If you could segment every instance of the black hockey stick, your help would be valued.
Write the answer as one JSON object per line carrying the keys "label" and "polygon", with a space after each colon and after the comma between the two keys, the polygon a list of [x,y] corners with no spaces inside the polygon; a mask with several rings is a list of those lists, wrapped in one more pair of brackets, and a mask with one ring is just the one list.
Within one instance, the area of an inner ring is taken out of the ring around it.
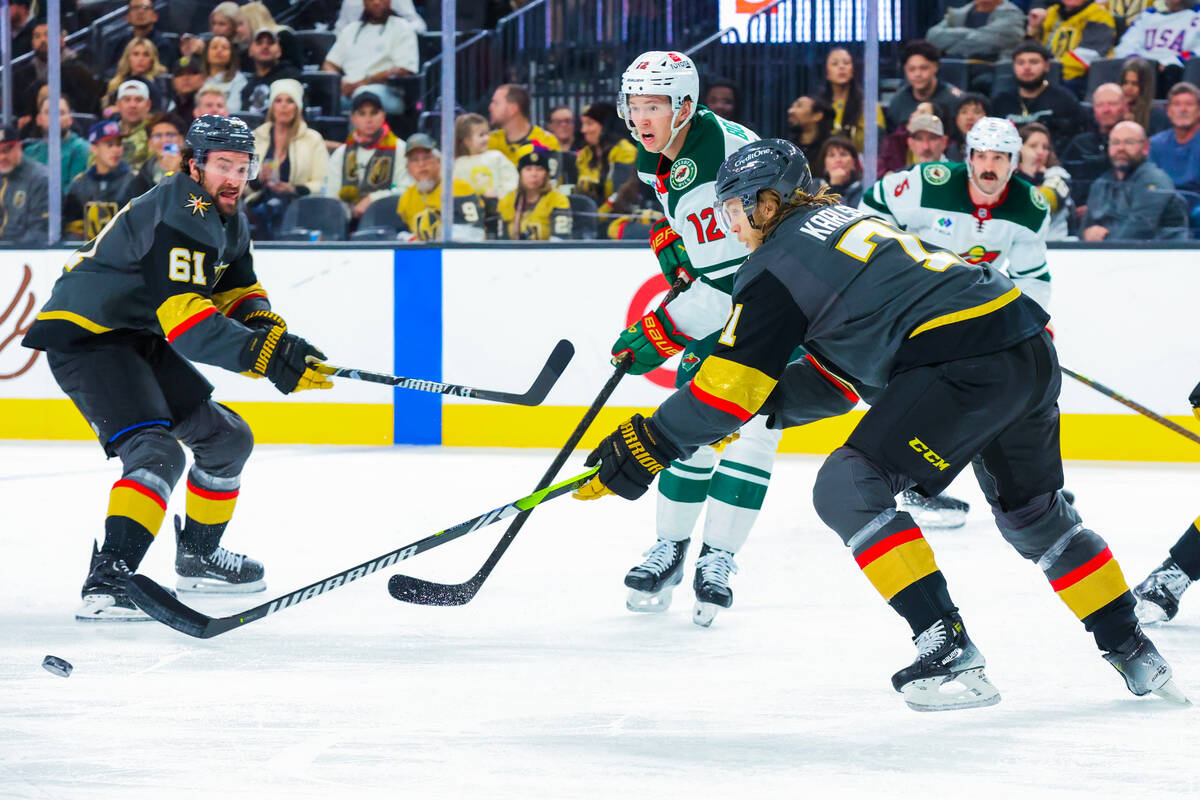
{"label": "black hockey stick", "polygon": [[1106,386],[1096,381],[1078,373],[1060,364],[1060,368],[1063,373],[1170,429],[1200,445],[1200,436],[1193,432],[1135,402]]}
{"label": "black hockey stick", "polygon": [[184,604],[163,587],[145,575],[134,574],[127,584],[130,598],[151,617],[181,632],[197,638],[208,639],[263,618],[388,567],[396,563],[455,539],[469,532],[509,517],[526,512],[539,504],[572,491],[590,480],[597,471],[597,466],[580,475],[541,490],[437,533],[242,612],[226,617],[210,617]]}
{"label": "black hockey stick", "polygon": [[[517,516],[480,569],[468,580],[459,584],[442,584],[401,574],[393,575],[388,584],[388,590],[396,599],[406,602],[426,605],[453,606],[466,604],[474,597],[493,570],[531,513],[531,509]],[[539,482],[539,489],[550,484],[584,435],[621,380],[633,365],[632,359],[627,357],[622,359],[569,438]],[[658,308],[663,307],[674,299],[686,285],[683,279],[678,279]]]}
{"label": "black hockey stick", "polygon": [[326,375],[391,385],[405,389],[486,400],[502,403],[531,406],[539,406],[573,357],[574,349],[571,343],[565,339],[558,342],[541,371],[527,392],[520,394],[478,389],[462,385],[395,376],[321,363],[313,364],[313,369]]}

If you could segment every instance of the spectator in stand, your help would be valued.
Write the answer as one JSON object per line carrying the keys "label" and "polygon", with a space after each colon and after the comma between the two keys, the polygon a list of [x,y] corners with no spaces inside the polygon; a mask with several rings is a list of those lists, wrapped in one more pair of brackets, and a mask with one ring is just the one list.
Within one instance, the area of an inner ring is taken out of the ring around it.
{"label": "spectator in stand", "polygon": [[[530,122],[531,98],[525,87],[515,84],[504,84],[495,90],[489,105],[490,122],[494,127],[489,140],[489,147],[502,153],[515,167],[520,154],[528,146],[539,146],[552,151],[561,150],[556,136]],[[558,160],[552,158],[549,165],[551,182],[557,184],[561,173],[561,166]]]}
{"label": "spectator in stand", "polygon": [[149,186],[156,185],[167,175],[178,170],[181,165],[181,152],[187,128],[192,117],[187,117],[188,123],[174,113],[158,113],[147,119],[147,129],[149,133],[149,145],[155,156],[146,162],[138,172],[139,177]]}
{"label": "spectator in stand", "polygon": [[205,84],[207,78],[205,71],[203,58],[195,56],[183,56],[177,61],[172,70],[172,80],[171,85],[173,96],[173,106],[171,110],[176,114],[186,119],[192,119],[197,91]]}
{"label": "spectator in stand", "polygon": [[730,79],[715,77],[708,82],[707,87],[703,95],[702,104],[714,113],[725,119],[740,123],[740,105],[738,101],[738,88]]}
{"label": "spectator in stand", "polygon": [[138,170],[153,156],[149,146],[149,134],[146,128],[146,121],[151,109],[149,87],[141,80],[133,79],[122,83],[118,89],[116,104],[124,146],[124,159],[133,170]]}
{"label": "spectator in stand", "polygon": [[817,155],[813,174],[826,182],[832,191],[842,196],[842,203],[853,208],[857,208],[862,196],[862,168],[857,149],[850,138],[840,135],[834,135],[825,141]]}
{"label": "spectator in stand", "polygon": [[[77,53],[66,45],[66,34],[64,30],[61,45],[61,90],[73,109],[82,113],[94,114],[98,111],[99,101],[105,90],[104,84],[95,77],[90,67],[79,58]],[[30,59],[13,65],[13,81],[17,107],[24,113],[35,114],[36,93],[47,82],[48,36],[48,25],[42,22],[34,26],[32,34],[32,55]]]}
{"label": "spectator in stand", "polygon": [[240,71],[240,57],[230,38],[216,33],[209,42],[206,55],[206,76],[205,85],[218,87],[224,92],[227,100],[228,113],[238,113],[241,109],[241,94],[247,83],[247,76]]}
{"label": "spectator in stand", "polygon": [[[339,33],[350,24],[361,21],[364,11],[364,0],[343,0],[340,10],[333,29],[335,33]],[[392,8],[395,13],[411,25],[416,33],[427,33],[427,23],[416,10],[414,6],[413,0],[392,0]]]}
{"label": "spectator in stand", "polygon": [[1062,150],[1072,137],[1084,128],[1085,118],[1079,101],[1074,94],[1061,87],[1051,84],[1048,77],[1053,56],[1044,45],[1033,41],[1026,41],[1017,47],[1013,55],[1012,69],[1017,85],[1017,89],[996,94],[993,98],[992,114],[1012,121],[1018,128],[1033,122],[1042,123],[1050,130],[1056,149]]}
{"label": "spectator in stand", "polygon": [[345,143],[335,150],[329,160],[323,191],[324,196],[340,198],[346,205],[348,216],[353,220],[358,220],[373,201],[404,188],[407,184],[407,174],[399,156],[405,145],[388,127],[381,99],[372,92],[364,91],[353,97],[350,118],[351,131]]}
{"label": "spectator in stand", "polygon": [[[1106,5],[1115,22],[1117,39],[1121,37],[1147,7],[1161,0],[1107,0]],[[1039,0],[1039,5],[1046,5],[1046,0]]]}
{"label": "spectator in stand", "polygon": [[32,47],[32,31],[36,21],[31,13],[31,0],[10,0],[8,8],[11,37],[11,56],[14,58],[31,51]]}
{"label": "spectator in stand", "polygon": [[127,6],[126,18],[131,27],[130,31],[113,39],[108,45],[107,51],[112,59],[106,66],[111,69],[118,57],[123,58],[131,41],[141,39],[150,41],[155,48],[156,57],[162,62],[171,63],[178,57],[174,44],[164,33],[156,28],[158,17],[153,0],[130,0]]}
{"label": "spectator in stand", "polygon": [[1051,215],[1046,237],[1048,241],[1059,241],[1068,239],[1070,225],[1073,220],[1075,207],[1071,197],[1070,188],[1071,176],[1058,162],[1048,128],[1043,124],[1034,122],[1020,128],[1022,146],[1018,168],[1019,173],[1039,190],[1047,201]]}
{"label": "spectator in stand", "polygon": [[576,157],[577,182],[573,193],[589,196],[596,204],[599,212],[604,213],[610,212],[616,189],[634,175],[637,150],[630,138],[615,106],[609,103],[593,103],[583,110],[581,125],[585,144]]}
{"label": "spectator in stand", "polygon": [[250,182],[250,192],[244,205],[252,227],[253,239],[275,239],[285,211],[295,198],[322,192],[330,163],[323,136],[307,126],[303,116],[303,86],[295,79],[281,79],[270,86],[270,102],[265,123],[254,130],[255,150],[262,166],[256,179]]}
{"label": "spectator in stand", "polygon": [[360,89],[371,92],[383,101],[385,113],[396,115],[405,112],[405,104],[401,92],[385,83],[391,78],[415,74],[419,68],[419,54],[416,32],[411,24],[391,10],[391,0],[364,0],[364,8],[361,20],[350,24],[339,33],[322,66],[322,71],[342,74],[341,89],[343,97],[349,98]]}
{"label": "spectator in stand", "polygon": [[209,16],[209,35],[214,38],[218,36],[225,37],[231,44],[236,37],[239,17],[239,5],[231,0],[225,0],[214,7]]}
{"label": "spectator in stand", "polygon": [[547,128],[559,142],[559,150],[562,169],[559,178],[559,184],[574,186],[579,178],[576,168],[576,155],[585,144],[578,132],[579,123],[573,111],[565,105],[551,107],[548,114]]}
{"label": "spectator in stand", "polygon": [[1170,122],[1165,111],[1154,104],[1156,80],[1156,69],[1152,63],[1138,57],[1131,57],[1122,64],[1121,88],[1130,111],[1130,119],[1139,123],[1151,136],[1170,127]]}
{"label": "spectator in stand", "polygon": [[945,156],[947,161],[963,162],[966,158],[965,139],[968,132],[980,118],[990,115],[990,100],[983,95],[975,93],[964,93],[958,99],[957,107],[954,112],[954,123]]}
{"label": "spectator in stand", "polygon": [[802,150],[810,162],[814,161],[817,153],[825,141],[832,133],[834,119],[833,110],[821,98],[803,95],[793,101],[787,112],[787,118],[790,128],[788,138]]}
{"label": "spectator in stand", "polygon": [[1008,56],[1025,36],[1025,13],[1018,7],[1007,0],[975,0],[965,5],[947,10],[944,19],[927,30],[925,38],[946,56],[994,61]]}
{"label": "spectator in stand", "polygon": [[[442,216],[441,195],[441,155],[430,136],[419,133],[410,137],[405,147],[406,166],[410,184],[397,202],[397,213],[404,222],[413,239],[420,241],[433,241],[439,239]],[[453,209],[452,220],[452,237],[454,241],[482,241],[485,237],[481,201],[469,183],[455,179],[452,186]]]}
{"label": "spectator in stand", "polygon": [[21,244],[42,244],[47,240],[48,192],[49,174],[45,166],[29,159],[24,159],[20,139],[15,125],[9,124],[0,128],[0,241]]}
{"label": "spectator in stand", "polygon": [[458,116],[455,125],[455,146],[453,176],[456,181],[462,180],[471,185],[483,201],[486,217],[496,217],[498,201],[516,188],[518,181],[516,168],[504,155],[488,147],[489,131],[488,122],[482,115],[471,113]]}
{"label": "spectator in stand", "polygon": [[1117,123],[1129,119],[1129,111],[1123,90],[1113,82],[1099,85],[1094,91],[1092,99],[1093,103],[1094,129],[1085,131],[1072,138],[1062,152],[1061,159],[1075,179],[1073,189],[1076,203],[1086,200],[1089,184],[1109,168],[1109,134]]}
{"label": "spectator in stand", "polygon": [[[825,81],[819,96],[833,109],[833,133],[849,137],[854,143],[856,148],[861,152],[865,135],[862,86],[856,81],[854,61],[849,51],[842,47],[834,47],[827,55],[825,65]],[[876,107],[877,124],[881,140],[887,127],[882,104]]]}
{"label": "spectator in stand", "polygon": [[116,102],[116,90],[127,81],[134,79],[144,82],[149,92],[152,106],[161,108],[161,99],[157,90],[154,86],[156,77],[169,73],[167,69],[159,60],[159,53],[155,45],[147,39],[136,38],[129,41],[121,56],[115,73],[108,84],[108,92],[102,102],[102,107],[107,109],[106,113],[111,113],[111,108]]}
{"label": "spectator in stand", "polygon": [[1034,9],[1029,12],[1027,30],[1028,35],[1045,45],[1063,65],[1063,84],[1078,96],[1082,96],[1087,84],[1087,72],[1091,62],[1108,56],[1115,41],[1115,21],[1103,4],[1090,0],[1061,0],[1047,9]]}
{"label": "spectator in stand", "polygon": [[[937,75],[941,56],[937,48],[925,40],[915,40],[907,43],[902,50],[901,63],[906,80],[888,103],[886,114],[890,128],[894,129],[907,120],[920,102],[932,102],[940,109],[950,109],[961,91],[947,82],[939,80]],[[943,125],[949,124],[949,119],[943,118]]]}
{"label": "spectator in stand", "polygon": [[[62,190],[64,195],[71,181],[86,169],[89,155],[88,144],[72,130],[74,119],[67,99],[63,96],[60,100],[60,127],[62,136],[61,151],[61,178]],[[40,138],[24,147],[24,156],[45,166],[48,162],[48,137],[50,100],[47,96],[41,103],[36,118],[36,124],[41,132]]]}
{"label": "spectator in stand", "polygon": [[91,146],[92,165],[71,183],[63,203],[64,238],[92,240],[124,205],[151,187],[123,160],[123,136],[119,124],[112,120],[104,120],[94,124],[89,131],[88,140]]}
{"label": "spectator in stand", "polygon": [[280,48],[279,60],[293,67],[298,71],[303,69],[305,60],[303,47],[291,28],[277,23],[265,3],[254,1],[239,7],[238,11],[237,34],[238,40],[246,42],[248,46],[261,30],[268,29],[274,33]]}
{"label": "spectator in stand", "polygon": [[942,160],[948,143],[943,124],[934,104],[925,102],[918,105],[908,121],[886,137],[881,145],[878,163],[878,172],[881,176],[891,172],[906,169],[920,163]]}
{"label": "spectator in stand", "polygon": [[193,113],[193,118],[198,118],[206,114],[213,114],[221,116],[229,116],[228,101],[224,90],[216,85],[206,84],[197,93]]}
{"label": "spectator in stand", "polygon": [[1187,238],[1188,224],[1186,206],[1175,192],[1169,176],[1148,159],[1150,145],[1143,129],[1135,121],[1120,121],[1111,129],[1109,141],[1110,169],[1092,182],[1083,216],[1081,238],[1088,242],[1122,240],[1154,240]]}
{"label": "spectator in stand", "polygon": [[502,198],[499,203],[500,226],[497,232],[497,238],[515,240],[544,241],[570,238],[573,220],[568,198],[554,189],[549,178],[550,151],[533,145],[518,160],[519,183],[517,189]]}
{"label": "spectator in stand", "polygon": [[[1157,134],[1150,139],[1150,157],[1153,163],[1169,175],[1176,189],[1195,193],[1200,191],[1200,134],[1200,89],[1188,82],[1180,82],[1169,90],[1167,112],[1172,127]],[[1188,204],[1190,212],[1195,216],[1200,216],[1200,195],[1192,195]]]}
{"label": "spectator in stand", "polygon": [[301,73],[293,64],[281,60],[282,51],[278,37],[273,28],[268,27],[257,31],[251,43],[249,53],[254,65],[254,72],[250,74],[241,94],[241,110],[265,115],[269,101],[271,84],[280,79],[298,79]]}
{"label": "spectator in stand", "polygon": [[1162,0],[1161,4],[1149,5],[1134,21],[1121,37],[1113,52],[1114,57],[1136,56],[1154,61],[1159,65],[1158,88],[1161,93],[1181,79],[1185,60],[1200,50],[1200,12],[1194,8],[1195,0]]}

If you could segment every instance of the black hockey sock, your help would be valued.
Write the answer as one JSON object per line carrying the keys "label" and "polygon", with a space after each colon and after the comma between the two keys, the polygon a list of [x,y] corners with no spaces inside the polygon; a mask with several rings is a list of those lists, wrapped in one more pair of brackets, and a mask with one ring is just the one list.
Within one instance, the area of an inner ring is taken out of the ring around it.
{"label": "black hockey sock", "polygon": [[124,516],[109,516],[105,522],[105,540],[100,552],[124,560],[131,571],[136,571],[154,538],[143,526]]}
{"label": "black hockey sock", "polygon": [[907,621],[915,636],[927,629],[938,620],[958,610],[949,596],[947,585],[943,574],[938,570],[907,586],[887,602]]}
{"label": "black hockey sock", "polygon": [[1130,590],[1125,592],[1096,611],[1082,619],[1086,630],[1093,634],[1098,647],[1103,651],[1114,651],[1130,638],[1138,627],[1137,619],[1134,613],[1135,601]]}
{"label": "black hockey sock", "polygon": [[1171,558],[1192,581],[1200,580],[1200,517],[1192,523],[1170,551]]}

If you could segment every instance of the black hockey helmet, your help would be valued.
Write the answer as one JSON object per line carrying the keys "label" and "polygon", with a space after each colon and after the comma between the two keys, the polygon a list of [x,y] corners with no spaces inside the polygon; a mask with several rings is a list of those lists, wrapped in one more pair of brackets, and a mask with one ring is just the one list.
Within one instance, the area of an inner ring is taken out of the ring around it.
{"label": "black hockey helmet", "polygon": [[188,129],[185,139],[186,145],[192,149],[198,170],[204,169],[210,152],[225,151],[247,153],[250,157],[250,169],[247,179],[251,180],[257,176],[258,163],[253,133],[243,120],[233,117],[206,114],[196,119]]}
{"label": "black hockey helmet", "polygon": [[718,169],[715,188],[718,217],[728,231],[730,223],[725,207],[726,201],[740,198],[745,214],[751,219],[757,202],[757,192],[768,189],[775,190],[783,199],[786,206],[798,191],[811,194],[816,187],[806,156],[794,143],[783,139],[772,138],[746,144],[726,159]]}

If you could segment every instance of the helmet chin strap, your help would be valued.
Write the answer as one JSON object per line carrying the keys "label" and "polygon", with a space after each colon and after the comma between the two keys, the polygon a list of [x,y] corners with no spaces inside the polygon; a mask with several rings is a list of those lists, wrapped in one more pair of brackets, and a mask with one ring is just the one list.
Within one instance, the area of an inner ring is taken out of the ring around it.
{"label": "helmet chin strap", "polygon": [[967,157],[969,183],[983,195],[990,200],[1001,196],[1016,171],[1016,166],[1010,155],[1010,167],[1004,180],[995,192],[991,193],[984,190],[976,178],[975,170],[974,166],[970,164],[970,152],[968,152]]}
{"label": "helmet chin strap", "polygon": [[681,130],[687,126],[695,112],[695,105],[693,104],[691,110],[683,121],[677,127],[675,124],[675,117],[682,112],[682,108],[672,116],[672,122],[671,135],[666,143],[660,152],[663,153],[670,148]]}

